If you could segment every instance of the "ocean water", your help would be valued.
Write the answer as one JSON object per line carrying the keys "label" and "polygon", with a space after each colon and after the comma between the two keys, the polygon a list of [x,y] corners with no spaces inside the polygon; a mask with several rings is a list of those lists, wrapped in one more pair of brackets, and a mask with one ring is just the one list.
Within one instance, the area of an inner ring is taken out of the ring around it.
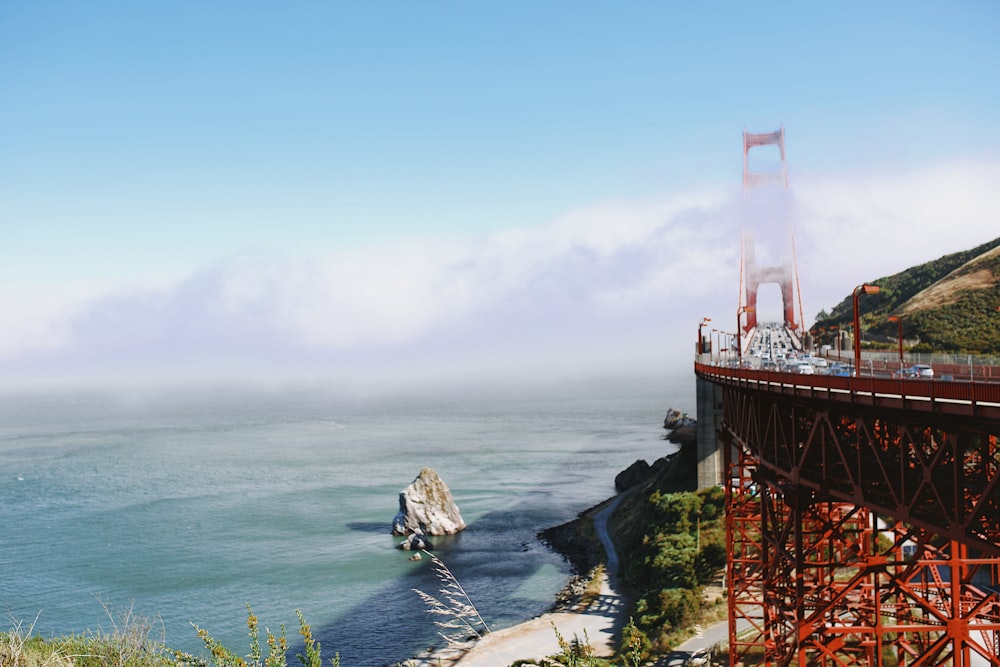
{"label": "ocean water", "polygon": [[568,565],[536,539],[537,531],[561,523],[614,494],[613,477],[639,457],[651,461],[674,450],[662,437],[663,413],[671,407],[694,412],[693,377],[552,386],[348,399],[321,391],[178,392],[141,398],[82,392],[0,398],[0,614],[47,637],[113,628],[127,610],[156,621],[154,635],[174,648],[205,654],[191,624],[198,624],[238,653],[247,653],[246,603],[272,632],[286,625],[294,657],[298,625],[294,610],[302,610],[328,658],[338,651],[346,667],[394,664],[442,642],[413,588],[436,594],[439,586],[426,561],[411,562],[390,533],[400,491],[426,466],[435,468],[449,487],[469,527],[461,534],[437,541],[437,551],[493,627],[505,627],[544,612],[571,574]]}

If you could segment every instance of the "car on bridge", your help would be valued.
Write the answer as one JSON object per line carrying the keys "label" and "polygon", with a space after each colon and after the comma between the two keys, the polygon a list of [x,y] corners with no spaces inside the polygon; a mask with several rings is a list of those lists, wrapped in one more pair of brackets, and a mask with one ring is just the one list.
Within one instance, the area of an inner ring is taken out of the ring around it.
{"label": "car on bridge", "polygon": [[783,369],[785,372],[811,375],[815,373],[814,368],[810,363],[800,360],[784,364]]}
{"label": "car on bridge", "polygon": [[847,364],[840,362],[835,362],[829,366],[828,373],[830,375],[841,377],[849,377],[853,375],[853,365]]}
{"label": "car on bridge", "polygon": [[927,379],[935,377],[933,369],[930,365],[922,364],[917,364],[912,366],[894,371],[891,376],[894,378],[899,378],[916,379],[920,378]]}
{"label": "car on bridge", "polygon": [[905,377],[926,379],[935,377],[933,369],[930,365],[922,364],[915,364],[904,371]]}

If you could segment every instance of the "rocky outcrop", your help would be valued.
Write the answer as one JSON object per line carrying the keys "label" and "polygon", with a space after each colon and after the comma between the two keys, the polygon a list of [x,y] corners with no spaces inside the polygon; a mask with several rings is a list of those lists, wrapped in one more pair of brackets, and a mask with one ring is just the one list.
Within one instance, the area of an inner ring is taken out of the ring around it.
{"label": "rocky outcrop", "polygon": [[616,490],[620,492],[627,490],[647,480],[653,473],[652,467],[644,460],[637,460],[626,469],[622,471],[616,476],[614,481]]}
{"label": "rocky outcrop", "polygon": [[[393,522],[392,531],[394,535],[447,535],[456,533],[464,529],[466,525],[448,487],[433,469],[425,467],[409,486],[399,494],[399,510]],[[403,544],[411,544],[411,539]]]}
{"label": "rocky outcrop", "polygon": [[546,529],[538,533],[539,540],[562,555],[571,566],[575,575],[581,575],[600,563],[605,556],[604,548],[592,526],[593,514],[611,501],[605,502],[581,513],[574,519],[566,523]]}
{"label": "rocky outcrop", "polygon": [[686,426],[693,426],[696,424],[696,420],[688,416],[687,413],[683,413],[675,409],[669,408],[665,417],[663,428],[669,430],[671,430]]}
{"label": "rocky outcrop", "polygon": [[433,545],[429,539],[422,533],[416,533],[409,535],[409,537],[399,544],[399,548],[403,550],[411,550],[416,551],[425,550],[429,551],[434,549]]}
{"label": "rocky outcrop", "polygon": [[693,425],[686,425],[675,429],[665,437],[670,442],[684,446],[690,446],[694,444],[696,440],[696,427]]}

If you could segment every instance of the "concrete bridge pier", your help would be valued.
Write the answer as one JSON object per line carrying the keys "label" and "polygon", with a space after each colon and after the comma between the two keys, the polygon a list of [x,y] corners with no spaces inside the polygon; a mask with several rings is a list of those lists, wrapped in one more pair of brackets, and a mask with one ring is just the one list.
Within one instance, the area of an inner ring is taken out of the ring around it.
{"label": "concrete bridge pier", "polygon": [[720,445],[717,439],[717,433],[723,419],[723,401],[722,386],[708,381],[696,376],[697,432],[697,473],[699,490],[724,483],[724,462]]}

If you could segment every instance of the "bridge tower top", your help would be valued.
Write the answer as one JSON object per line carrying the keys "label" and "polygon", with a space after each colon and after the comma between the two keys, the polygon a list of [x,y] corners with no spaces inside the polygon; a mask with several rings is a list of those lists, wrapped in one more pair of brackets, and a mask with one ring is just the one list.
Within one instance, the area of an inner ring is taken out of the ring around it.
{"label": "bridge tower top", "polygon": [[[748,314],[744,331],[751,331],[757,325],[757,294],[761,284],[777,283],[781,291],[784,325],[794,331],[804,328],[804,316],[799,285],[794,235],[790,222],[786,220],[791,242],[791,259],[781,264],[768,266],[758,264],[753,239],[745,228],[743,234],[740,279],[740,311]],[[789,185],[785,145],[785,131],[783,126],[776,131],[765,133],[753,133],[743,130],[743,187],[745,195],[757,187],[771,185],[787,190]],[[780,167],[768,171],[753,171],[750,167],[749,153],[752,148],[775,146],[780,156]],[[798,298],[798,319],[795,312],[795,294]]]}
{"label": "bridge tower top", "polygon": [[[745,191],[760,185],[771,184],[778,184],[788,189],[788,181],[787,164],[785,150],[785,132],[783,126],[780,129],[769,133],[750,133],[744,130],[743,135],[743,186]],[[769,145],[778,146],[781,162],[781,169],[768,172],[752,172],[749,167],[749,152],[751,148]]]}

